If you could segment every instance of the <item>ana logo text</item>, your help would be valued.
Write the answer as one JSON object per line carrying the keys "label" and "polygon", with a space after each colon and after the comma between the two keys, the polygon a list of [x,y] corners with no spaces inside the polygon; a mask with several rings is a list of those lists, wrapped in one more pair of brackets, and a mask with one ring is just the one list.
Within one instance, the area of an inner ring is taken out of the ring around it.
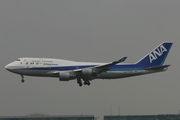
{"label": "ana logo text", "polygon": [[149,55],[150,63],[151,63],[159,57],[163,55],[163,53],[167,51],[167,49],[162,45],[159,47],[151,53]]}

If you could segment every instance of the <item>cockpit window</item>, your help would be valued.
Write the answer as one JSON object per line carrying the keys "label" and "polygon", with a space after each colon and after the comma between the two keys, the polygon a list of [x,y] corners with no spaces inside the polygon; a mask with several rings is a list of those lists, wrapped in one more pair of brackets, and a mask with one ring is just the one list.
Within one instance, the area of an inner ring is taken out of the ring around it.
{"label": "cockpit window", "polygon": [[20,61],[20,59],[16,59],[16,61]]}

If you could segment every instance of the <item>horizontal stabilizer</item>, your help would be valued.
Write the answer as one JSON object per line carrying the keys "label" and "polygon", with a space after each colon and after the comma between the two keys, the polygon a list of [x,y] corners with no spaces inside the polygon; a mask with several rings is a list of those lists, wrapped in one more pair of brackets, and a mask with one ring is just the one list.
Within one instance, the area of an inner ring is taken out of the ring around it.
{"label": "horizontal stabilizer", "polygon": [[171,65],[164,65],[162,66],[157,66],[153,67],[145,68],[145,70],[158,70],[166,68],[167,68]]}

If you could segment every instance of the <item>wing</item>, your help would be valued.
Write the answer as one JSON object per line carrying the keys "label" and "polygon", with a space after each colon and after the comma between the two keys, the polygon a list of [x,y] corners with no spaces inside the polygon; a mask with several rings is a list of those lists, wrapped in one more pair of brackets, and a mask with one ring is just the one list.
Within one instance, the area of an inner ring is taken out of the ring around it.
{"label": "wing", "polygon": [[77,74],[79,74],[83,72],[83,70],[87,69],[91,69],[94,73],[94,74],[98,74],[102,72],[104,72],[110,69],[108,68],[112,66],[113,66],[119,63],[124,62],[127,58],[128,57],[124,57],[120,59],[121,60],[111,62],[109,63],[104,64],[95,66],[90,68],[78,69],[77,69],[73,71]]}
{"label": "wing", "polygon": [[108,68],[119,63],[124,62],[127,58],[128,57],[124,57],[120,59],[120,60],[112,62],[105,64],[96,66],[93,68],[99,71],[106,71],[110,69]]}

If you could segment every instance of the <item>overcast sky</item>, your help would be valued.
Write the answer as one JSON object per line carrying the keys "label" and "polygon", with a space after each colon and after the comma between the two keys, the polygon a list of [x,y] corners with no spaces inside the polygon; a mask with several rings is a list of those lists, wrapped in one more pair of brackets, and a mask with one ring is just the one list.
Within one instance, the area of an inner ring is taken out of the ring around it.
{"label": "overcast sky", "polygon": [[[99,117],[110,114],[110,104],[112,108],[111,115],[118,115],[118,106],[120,106],[120,114],[123,115],[176,114],[180,111],[180,79],[179,74],[180,68],[179,64],[180,60],[180,6],[180,0],[97,0],[30,0],[0,0],[0,82],[0,116],[25,115],[36,113],[40,113],[52,115],[69,115],[92,114]],[[170,41],[174,42],[172,49],[165,63],[173,65],[166,72],[122,79],[110,80],[96,80],[92,81],[91,86],[85,86],[79,87],[76,81],[65,82],[61,82],[56,78],[51,78],[25,77],[25,83],[20,82],[21,78],[20,76],[9,72],[4,69],[4,66],[19,57],[43,57],[58,58],[78,61],[101,62],[110,62],[128,55],[127,63],[132,63],[137,61],[164,41]]]}

